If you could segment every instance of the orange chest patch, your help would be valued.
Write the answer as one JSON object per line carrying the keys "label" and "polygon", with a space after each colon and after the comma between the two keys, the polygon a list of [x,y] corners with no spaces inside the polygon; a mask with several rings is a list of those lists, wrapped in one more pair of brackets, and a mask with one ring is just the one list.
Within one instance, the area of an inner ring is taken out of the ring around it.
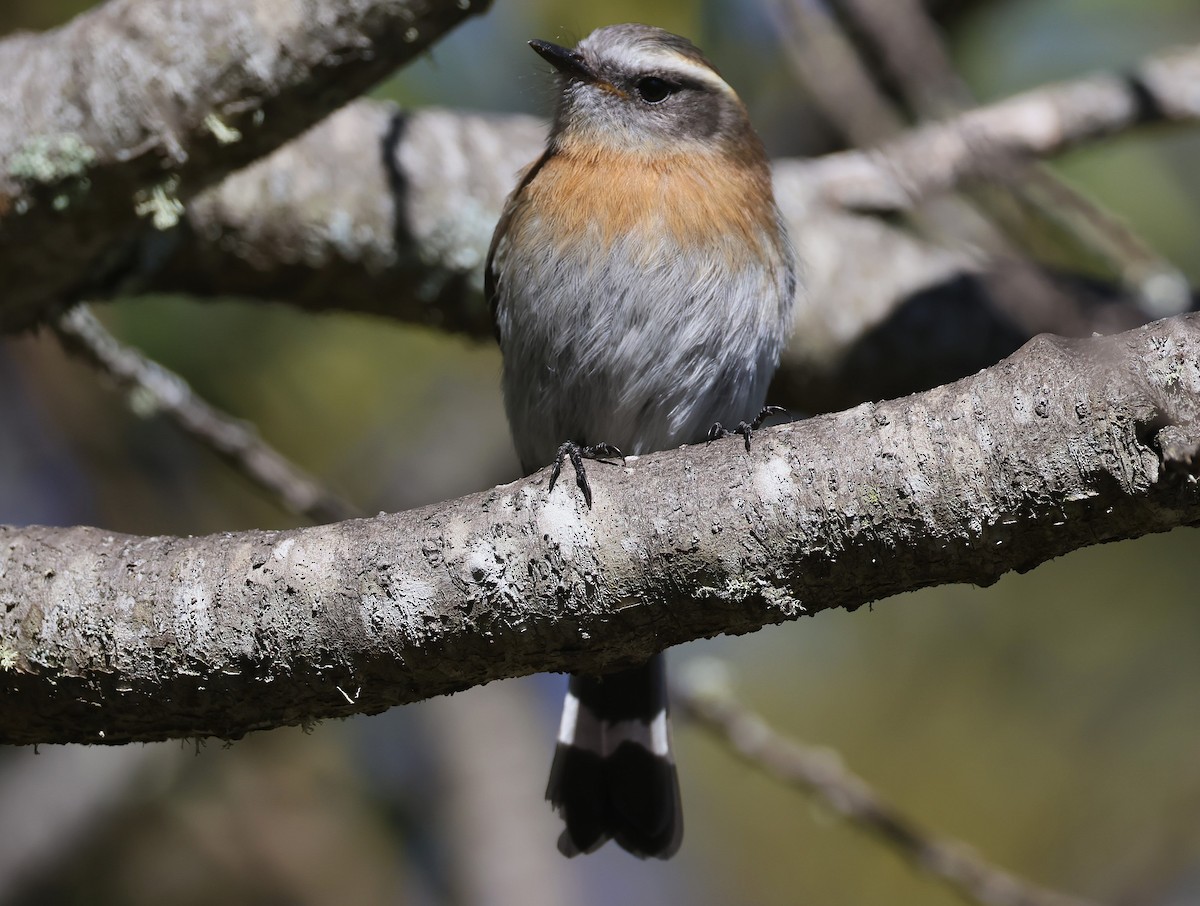
{"label": "orange chest patch", "polygon": [[549,239],[563,245],[592,241],[608,243],[637,231],[645,231],[648,239],[663,238],[664,231],[680,246],[728,245],[732,241],[756,245],[775,232],[775,219],[770,180],[764,169],[710,156],[695,157],[669,156],[649,160],[632,155],[608,156],[603,163],[583,155],[557,154],[545,162],[532,181],[525,187],[513,225],[520,232],[529,227],[550,232]]}

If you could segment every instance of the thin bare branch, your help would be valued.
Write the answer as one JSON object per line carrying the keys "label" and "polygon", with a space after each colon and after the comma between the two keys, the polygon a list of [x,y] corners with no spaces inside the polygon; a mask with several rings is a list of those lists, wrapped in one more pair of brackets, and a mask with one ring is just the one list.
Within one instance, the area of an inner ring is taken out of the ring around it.
{"label": "thin bare branch", "polygon": [[807,164],[791,164],[804,169],[803,179],[817,183],[823,196],[839,205],[862,210],[904,210],[927,196],[979,180],[1002,177],[1013,161],[1052,156],[1145,123],[1194,121],[1200,117],[1200,99],[1192,89],[1200,77],[1200,49],[1189,47],[1150,57],[1126,76],[1101,74],[1042,87],[967,113],[949,121],[920,128],[877,151],[837,153]]}
{"label": "thin bare branch", "polygon": [[863,64],[853,45],[844,34],[825,0],[772,0],[767,8],[774,13],[785,54],[793,70],[826,119],[850,145],[861,147],[871,146],[903,130],[904,120],[885,95],[877,89],[871,74]]}
{"label": "thin bare branch", "polygon": [[964,843],[934,836],[872,789],[870,785],[847,769],[835,750],[810,746],[782,736],[763,718],[737,701],[720,675],[719,665],[693,664],[687,674],[692,681],[678,684],[672,689],[673,702],[686,717],[702,727],[749,764],[782,781],[808,792],[855,826],[876,837],[917,868],[944,882],[966,900],[987,906],[1095,906],[1091,901],[1042,888],[990,864]]}
{"label": "thin bare branch", "polygon": [[287,510],[319,523],[340,521],[362,515],[360,510],[310,477],[262,439],[249,423],[236,419],[200,399],[182,377],[115,339],[85,305],[78,305],[61,316],[55,323],[55,332],[65,348],[104,374],[116,387],[125,393],[132,409],[140,415],[161,414],[267,492]]}
{"label": "thin bare branch", "polygon": [[[1088,258],[1099,258],[1136,296],[1149,318],[1165,317],[1188,309],[1191,296],[1186,278],[1119,218],[1036,161],[1014,168],[1005,183],[1009,199],[1020,203],[1021,213],[1015,216],[987,194],[978,201],[1014,236],[1026,232],[1028,215],[1051,227]],[[938,29],[922,0],[835,0],[877,49],[890,77],[912,110],[925,120],[957,115],[975,104],[971,92],[955,70]]]}

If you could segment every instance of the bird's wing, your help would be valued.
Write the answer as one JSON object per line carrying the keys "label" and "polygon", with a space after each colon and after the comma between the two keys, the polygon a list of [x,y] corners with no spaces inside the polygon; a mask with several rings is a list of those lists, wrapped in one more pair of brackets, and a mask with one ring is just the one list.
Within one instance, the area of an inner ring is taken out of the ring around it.
{"label": "bird's wing", "polygon": [[500,279],[498,268],[504,253],[503,246],[511,219],[525,189],[533,180],[544,165],[553,155],[553,149],[548,147],[539,158],[525,169],[520,178],[516,187],[508,197],[505,204],[493,235],[487,255],[484,277],[484,293],[491,314],[494,336],[500,342],[500,334],[497,312],[499,299]]}

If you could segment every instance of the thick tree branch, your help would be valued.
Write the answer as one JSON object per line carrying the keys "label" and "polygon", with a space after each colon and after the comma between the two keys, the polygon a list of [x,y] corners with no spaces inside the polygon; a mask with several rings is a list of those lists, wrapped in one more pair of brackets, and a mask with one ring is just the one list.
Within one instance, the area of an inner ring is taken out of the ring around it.
{"label": "thick tree branch", "polygon": [[487,0],[300,0],[221,0],[197,4],[188,0],[111,0],[51,32],[11,36],[0,43],[0,236],[0,276],[7,290],[0,304],[0,329],[11,330],[31,323],[68,294],[102,282],[121,257],[122,244],[143,217],[157,230],[177,222],[184,202],[200,190],[291,139],[411,59],[465,17],[486,8]]}
{"label": "thick tree branch", "polygon": [[361,101],[346,106],[304,136],[194,200],[177,229],[145,235],[116,291],[121,294],[161,292],[280,300],[312,311],[337,309],[375,313],[491,340],[493,327],[481,294],[483,262],[501,207],[520,170],[537,155],[545,140],[544,124],[532,117],[465,114],[432,109],[408,114],[387,102]]}
{"label": "thick tree branch", "polygon": [[[924,193],[987,174],[997,160],[1052,153],[1152,118],[1152,110],[1170,119],[1195,119],[1200,109],[1187,103],[1190,73],[1200,68],[1200,50],[1190,49],[1146,60],[1140,87],[1115,77],[1094,77],[1045,88],[910,134],[875,152],[850,152],[812,161],[777,161],[777,191],[794,239],[805,257],[805,292],[773,400],[801,411],[826,411],[939,384],[993,363],[1039,331],[1079,336],[1128,329],[1145,319],[1136,299],[1107,287],[1072,279],[1036,285],[1007,262],[938,247],[876,218],[845,209],[844,203],[908,204]],[[148,234],[128,257],[118,292],[167,292],[277,299],[307,308],[368,311],[490,339],[492,325],[479,291],[484,256],[496,217],[519,168],[537,155],[545,136],[537,119],[425,111],[405,115],[389,105],[361,101],[349,106],[300,139],[195,200],[176,230]],[[923,356],[896,354],[911,347],[918,336]]]}
{"label": "thick tree branch", "polygon": [[1200,316],[1184,316],[1109,338],[1075,341],[1042,338],[992,369],[934,391],[762,432],[748,456],[736,442],[717,442],[590,470],[597,505],[589,512],[566,485],[546,495],[543,475],[443,504],[400,514],[286,532],[252,532],[193,538],[136,538],[89,527],[0,529],[0,742],[125,741],[192,735],[234,737],[252,729],[380,709],[505,677],[546,670],[595,670],[644,657],[663,647],[723,632],[740,633],[830,607],[853,607],[903,591],[946,582],[987,582],[1082,546],[1200,523],[1200,483],[1195,480],[1200,424]]}

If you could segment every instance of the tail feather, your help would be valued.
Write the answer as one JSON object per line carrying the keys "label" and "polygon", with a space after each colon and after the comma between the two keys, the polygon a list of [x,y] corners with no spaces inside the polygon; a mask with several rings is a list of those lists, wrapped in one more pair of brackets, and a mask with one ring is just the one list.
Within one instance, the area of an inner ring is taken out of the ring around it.
{"label": "tail feather", "polygon": [[639,858],[669,858],[679,849],[683,829],[678,778],[671,750],[664,658],[660,655],[638,667],[600,677],[571,676],[546,796],[567,825],[559,839],[559,849],[567,856],[593,852],[610,839]]}

